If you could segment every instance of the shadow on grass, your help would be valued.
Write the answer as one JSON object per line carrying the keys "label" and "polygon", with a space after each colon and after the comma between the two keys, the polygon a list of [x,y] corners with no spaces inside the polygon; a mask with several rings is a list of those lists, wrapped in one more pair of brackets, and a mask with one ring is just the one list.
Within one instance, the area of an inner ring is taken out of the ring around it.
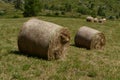
{"label": "shadow on grass", "polygon": [[83,46],[78,46],[74,44],[70,44],[70,46],[77,47],[78,48],[82,48],[87,50],[91,50],[90,49]]}
{"label": "shadow on grass", "polygon": [[48,59],[44,57],[40,57],[38,56],[25,53],[15,50],[10,51],[11,54],[22,55],[27,57],[40,59],[44,60],[48,60]]}

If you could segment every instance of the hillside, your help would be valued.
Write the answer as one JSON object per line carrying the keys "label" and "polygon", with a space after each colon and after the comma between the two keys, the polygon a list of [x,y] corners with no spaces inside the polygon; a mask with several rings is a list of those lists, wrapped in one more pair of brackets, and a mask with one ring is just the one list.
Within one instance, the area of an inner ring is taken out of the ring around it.
{"label": "hillside", "polygon": [[20,16],[22,16],[22,11],[15,9],[14,4],[12,3],[5,2],[0,0],[0,18],[16,18]]}
{"label": "hillside", "polygon": [[0,1],[0,17],[6,15],[11,15],[9,14],[13,13],[14,9],[13,5],[9,3],[5,3],[4,1]]}
{"label": "hillside", "polygon": [[[101,16],[109,18],[119,18],[120,14],[120,9],[119,11],[120,7],[120,1],[118,0],[63,0],[65,1],[59,0],[43,0],[42,2],[44,3],[42,4],[47,4],[48,8],[47,9],[59,11],[63,11],[67,12],[65,13],[70,12],[74,14],[79,13],[78,17],[80,15],[88,15],[97,16]],[[45,6],[47,5],[45,5],[43,5]],[[114,13],[115,12],[117,13]]]}
{"label": "hillside", "polygon": [[[42,11],[38,14],[40,15],[55,16],[61,16],[65,17],[63,16],[74,17],[81,17],[83,15],[92,15],[94,17],[98,16],[105,17],[109,19],[116,19],[120,18],[120,9],[119,11],[120,7],[120,1],[118,0],[40,0],[41,2],[39,3],[42,9]],[[5,1],[7,4],[8,2],[13,4],[15,5],[13,6],[18,5],[17,7],[19,8],[23,8],[22,3],[24,3],[24,0],[2,0]],[[21,5],[17,3],[21,2],[20,1],[22,2]],[[21,14],[22,16],[22,13]]]}

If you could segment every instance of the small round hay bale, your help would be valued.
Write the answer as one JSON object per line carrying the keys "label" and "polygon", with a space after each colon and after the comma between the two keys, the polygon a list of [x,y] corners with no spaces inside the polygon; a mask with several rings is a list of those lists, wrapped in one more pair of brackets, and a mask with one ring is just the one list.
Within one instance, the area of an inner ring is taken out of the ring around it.
{"label": "small round hay bale", "polygon": [[86,19],[87,22],[93,22],[94,20],[94,18],[90,16],[89,15]]}
{"label": "small round hay bale", "polygon": [[103,23],[104,22],[103,19],[99,19],[98,21],[99,23]]}
{"label": "small round hay bale", "polygon": [[104,21],[102,22],[106,22],[106,18],[101,19]]}
{"label": "small round hay bale", "polygon": [[75,45],[79,47],[83,47],[89,49],[103,49],[103,48],[105,44],[105,38],[104,34],[97,30],[84,26],[80,28],[79,28],[78,32],[76,34],[74,41],[75,41]]}
{"label": "small round hay bale", "polygon": [[18,37],[18,45],[19,51],[29,55],[33,55],[38,57],[48,59],[48,60],[57,59],[64,57],[66,50],[69,45],[70,38],[70,34],[68,29],[60,26],[53,23],[48,22],[36,19],[30,19],[30,20],[24,23],[23,27],[22,27]]}
{"label": "small round hay bale", "polygon": [[98,22],[98,18],[94,18],[94,22]]}

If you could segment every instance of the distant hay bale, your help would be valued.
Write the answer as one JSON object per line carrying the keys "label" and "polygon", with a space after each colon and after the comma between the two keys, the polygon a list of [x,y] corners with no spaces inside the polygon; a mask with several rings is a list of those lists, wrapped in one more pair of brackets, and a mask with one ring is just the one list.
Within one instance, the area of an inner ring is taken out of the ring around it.
{"label": "distant hay bale", "polygon": [[69,45],[70,38],[70,34],[68,29],[60,26],[53,23],[48,22],[36,19],[30,19],[30,20],[24,23],[23,27],[22,27],[18,37],[18,45],[19,51],[29,55],[32,55],[43,58],[50,60],[54,59],[58,59],[64,57],[65,55],[66,50]]}
{"label": "distant hay bale", "polygon": [[103,49],[103,48],[105,44],[105,38],[104,34],[97,30],[84,26],[80,28],[76,34],[74,41],[75,39],[75,45],[79,47],[84,47],[88,49]]}
{"label": "distant hay bale", "polygon": [[93,22],[94,20],[94,18],[90,16],[89,15],[86,19],[87,22]]}
{"label": "distant hay bale", "polygon": [[104,19],[99,19],[99,21],[97,22],[101,23],[105,23],[106,22],[106,18],[102,18]]}
{"label": "distant hay bale", "polygon": [[106,18],[101,19],[104,21],[102,22],[106,22]]}
{"label": "distant hay bale", "polygon": [[99,19],[98,23],[99,21],[99,23],[103,23],[103,19]]}
{"label": "distant hay bale", "polygon": [[98,18],[94,18],[94,22],[98,22]]}

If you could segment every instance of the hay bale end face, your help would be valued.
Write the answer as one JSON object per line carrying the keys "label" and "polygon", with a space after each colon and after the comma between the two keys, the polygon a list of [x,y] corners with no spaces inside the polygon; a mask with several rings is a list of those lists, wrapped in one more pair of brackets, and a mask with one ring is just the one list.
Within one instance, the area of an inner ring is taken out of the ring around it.
{"label": "hay bale end face", "polygon": [[29,55],[33,55],[38,57],[48,59],[48,60],[57,59],[64,57],[65,55],[66,50],[69,45],[70,38],[70,34],[68,29],[60,26],[53,23],[48,22],[36,19],[30,19],[29,21],[25,22],[18,36],[18,45],[19,51]]}
{"label": "hay bale end face", "polygon": [[75,45],[79,47],[84,47],[88,49],[103,49],[105,44],[105,38],[104,34],[97,30],[84,26],[80,28],[76,34],[74,41],[75,41]]}

